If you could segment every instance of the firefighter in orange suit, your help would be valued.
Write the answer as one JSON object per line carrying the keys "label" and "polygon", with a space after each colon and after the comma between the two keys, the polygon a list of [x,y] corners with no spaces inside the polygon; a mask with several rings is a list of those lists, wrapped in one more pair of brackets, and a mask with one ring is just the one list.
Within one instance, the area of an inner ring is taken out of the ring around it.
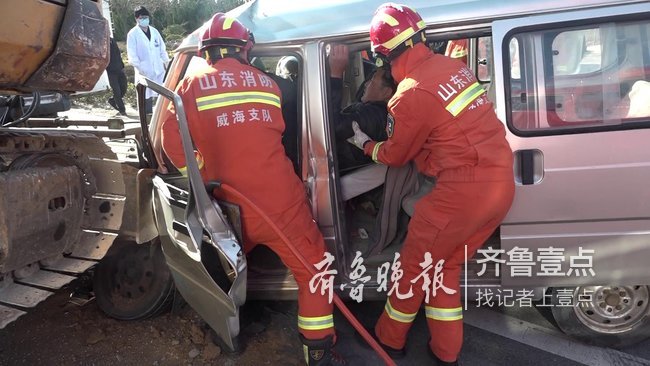
{"label": "firefighter in orange suit", "polygon": [[[388,140],[384,142],[373,142],[356,126],[352,142],[377,162],[391,166],[400,166],[413,159],[420,173],[437,180],[435,187],[416,203],[400,258],[403,275],[395,284],[397,291],[390,295],[374,330],[375,337],[394,358],[403,357],[407,333],[423,301],[431,337],[429,347],[438,365],[456,365],[463,338],[462,312],[459,283],[461,267],[464,263],[466,245],[469,258],[496,229],[510,208],[514,192],[512,152],[505,138],[505,130],[493,111],[484,91],[463,63],[441,55],[436,55],[424,44],[424,23],[419,15],[407,6],[387,3],[378,8],[371,22],[370,34],[371,46],[377,57],[390,65],[392,75],[399,84],[396,92],[388,104],[389,113]],[[440,263],[438,274],[435,266]]]}
{"label": "firefighter in orange suit", "polygon": [[[185,107],[190,130],[199,159],[203,181],[217,181],[231,185],[267,214],[310,263],[315,264],[323,260],[325,248],[323,237],[312,217],[303,184],[294,172],[291,161],[286,157],[281,140],[285,125],[282,116],[280,90],[270,77],[248,64],[247,51],[252,45],[251,34],[238,20],[218,12],[204,27],[200,41],[199,51],[209,64],[195,74],[185,78],[176,89]],[[240,205],[245,249],[248,254],[257,243],[263,243],[273,250],[293,273],[299,288],[298,326],[308,365],[336,365],[343,361],[332,349],[335,338],[332,304],[319,291],[312,293],[309,288],[310,274],[279,237],[252,209],[236,198],[215,189],[216,197]],[[162,129],[162,144],[165,152],[172,162],[182,173],[185,169],[185,162],[176,118],[171,107],[167,112]]]}

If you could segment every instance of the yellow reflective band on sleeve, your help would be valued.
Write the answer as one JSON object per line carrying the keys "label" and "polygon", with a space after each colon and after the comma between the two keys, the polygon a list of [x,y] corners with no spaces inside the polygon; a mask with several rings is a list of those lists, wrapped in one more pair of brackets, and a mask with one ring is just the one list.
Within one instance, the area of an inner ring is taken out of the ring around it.
{"label": "yellow reflective band on sleeve", "polygon": [[308,317],[298,316],[298,328],[305,330],[322,330],[334,327],[333,314],[319,317]]}
{"label": "yellow reflective band on sleeve", "polygon": [[226,18],[223,24],[223,30],[227,30],[230,29],[235,19],[233,18],[228,18],[230,17]]}
{"label": "yellow reflective band on sleeve", "polygon": [[414,320],[418,312],[410,314],[401,312],[393,308],[391,304],[390,305],[390,300],[387,300],[385,307],[385,310],[388,316],[392,319],[399,322],[406,323],[412,323]]}
{"label": "yellow reflective band on sleeve", "polygon": [[177,169],[185,178],[187,175],[187,167],[185,166],[183,167],[177,168]]}
{"label": "yellow reflective band on sleeve", "polygon": [[252,91],[250,92],[235,92],[218,94],[201,97],[196,99],[197,106],[199,111],[236,105],[250,103],[261,103],[271,105],[280,108],[281,106],[279,96],[272,93]]}
{"label": "yellow reflective band on sleeve", "polygon": [[388,41],[382,44],[382,46],[390,50],[391,50],[400,44],[404,42],[409,38],[414,35],[416,31],[411,27],[409,27],[409,28],[403,31]]}
{"label": "yellow reflective band on sleeve", "polygon": [[378,159],[378,157],[379,147],[385,142],[381,141],[383,142],[378,142],[374,147],[372,153],[372,160],[376,162],[377,163],[379,163],[377,159]]}
{"label": "yellow reflective band on sleeve", "polygon": [[425,306],[426,317],[432,319],[442,321],[454,321],[463,319],[462,311],[462,307],[452,308],[438,308],[427,306]]}
{"label": "yellow reflective band on sleeve", "polygon": [[455,98],[446,106],[446,110],[447,110],[455,117],[461,112],[471,103],[485,92],[478,82],[474,82],[473,84],[466,89]]}

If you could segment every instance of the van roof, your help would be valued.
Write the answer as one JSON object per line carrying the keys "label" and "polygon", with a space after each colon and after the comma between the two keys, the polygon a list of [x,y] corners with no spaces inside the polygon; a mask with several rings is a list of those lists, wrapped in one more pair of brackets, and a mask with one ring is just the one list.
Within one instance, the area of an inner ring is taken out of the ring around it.
{"label": "van roof", "polygon": [[[285,0],[253,0],[227,13],[235,17],[254,33],[257,44],[288,42],[327,38],[345,35],[360,35],[368,32],[370,22],[375,10],[386,1],[382,0],[313,0],[307,1]],[[451,27],[461,24],[478,24],[525,14],[536,14],[556,12],[561,10],[582,9],[616,4],[639,3],[645,1],[639,0],[541,0],[534,1],[513,0],[410,0],[403,3],[416,9],[428,26],[437,25]],[[192,47],[196,48],[198,44],[198,30],[183,41],[179,48]]]}

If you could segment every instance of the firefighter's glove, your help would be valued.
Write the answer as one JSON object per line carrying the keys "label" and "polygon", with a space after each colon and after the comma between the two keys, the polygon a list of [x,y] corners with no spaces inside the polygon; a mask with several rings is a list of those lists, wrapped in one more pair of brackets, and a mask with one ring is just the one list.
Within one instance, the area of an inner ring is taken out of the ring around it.
{"label": "firefighter's glove", "polygon": [[361,130],[358,123],[356,121],[352,121],[352,128],[354,132],[354,136],[347,139],[348,142],[354,145],[358,148],[362,150],[364,149],[364,144],[370,141],[372,141],[371,140],[368,135]]}

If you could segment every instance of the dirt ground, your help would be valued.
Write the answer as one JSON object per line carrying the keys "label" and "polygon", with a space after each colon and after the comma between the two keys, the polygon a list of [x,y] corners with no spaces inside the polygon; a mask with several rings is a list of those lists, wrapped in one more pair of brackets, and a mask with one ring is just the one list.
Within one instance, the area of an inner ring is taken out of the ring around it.
{"label": "dirt ground", "polygon": [[240,353],[229,353],[213,341],[212,332],[196,313],[181,301],[176,302],[173,311],[151,319],[136,321],[120,321],[107,317],[92,300],[81,306],[71,303],[71,296],[81,281],[75,281],[39,305],[32,311],[0,331],[0,365],[233,365],[302,365],[301,346],[297,335],[295,302],[250,302],[242,310],[242,331],[240,343],[244,348]]}

